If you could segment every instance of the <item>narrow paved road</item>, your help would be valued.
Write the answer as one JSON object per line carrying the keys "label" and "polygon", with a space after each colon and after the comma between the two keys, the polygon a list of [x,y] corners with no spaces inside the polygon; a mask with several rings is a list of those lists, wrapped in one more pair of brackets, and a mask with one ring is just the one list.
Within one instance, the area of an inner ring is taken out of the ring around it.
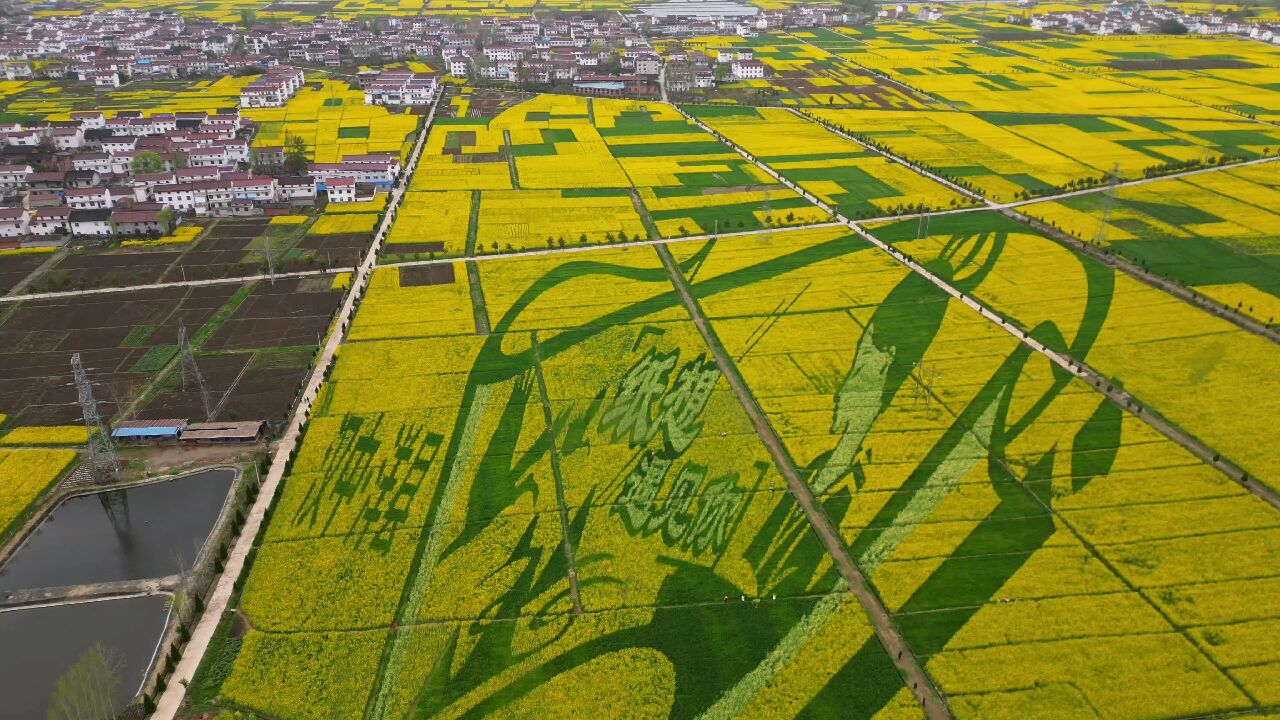
{"label": "narrow paved road", "polygon": [[239,536],[228,555],[223,574],[219,577],[188,643],[164,692],[159,698],[153,720],[172,720],[180,710],[185,696],[186,685],[194,676],[223,614],[227,608],[235,585],[244,568],[245,561],[261,528],[265,515],[277,492],[290,456],[301,438],[302,430],[351,319],[376,265],[377,255],[393,222],[399,204],[423,150],[439,100],[439,95],[426,119],[410,158],[392,191],[383,220],[353,279],[342,306],[288,426],[278,443],[271,465]]}
{"label": "narrow paved road", "polygon": [[675,260],[665,246],[657,245],[656,249],[685,307],[731,388],[750,418],[760,439],[764,443],[815,533],[832,559],[850,591],[865,611],[876,635],[884,647],[889,657],[903,675],[929,718],[936,720],[951,717],[949,709],[911,648],[906,642],[888,610],[852,559],[838,531],[784,451],[782,443],[734,365],[727,356],[694,298]]}
{"label": "narrow paved road", "polygon": [[546,431],[549,436],[549,458],[551,463],[559,520],[563,539],[562,548],[565,556],[573,615],[581,615],[583,611],[580,595],[572,533],[565,496],[560,451],[556,436],[556,424],[553,416],[543,369],[543,360],[536,330],[531,335],[531,346],[534,362],[535,375]]}

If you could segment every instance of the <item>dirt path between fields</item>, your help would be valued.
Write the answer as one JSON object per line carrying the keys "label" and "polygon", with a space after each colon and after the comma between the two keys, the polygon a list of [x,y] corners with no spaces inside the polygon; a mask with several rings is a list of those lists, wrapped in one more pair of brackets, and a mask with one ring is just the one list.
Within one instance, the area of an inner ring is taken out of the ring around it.
{"label": "dirt path between fields", "polygon": [[41,264],[32,270],[21,280],[10,288],[5,295],[11,297],[17,297],[23,295],[28,287],[56,265],[69,254],[69,250],[65,245],[53,253]]}
{"label": "dirt path between fields", "polygon": [[876,635],[884,647],[891,661],[896,665],[930,719],[951,718],[950,711],[899,630],[888,610],[852,559],[842,538],[791,461],[765,415],[719,342],[690,291],[675,260],[664,245],[654,245],[685,307],[727,381],[750,418],[758,436],[765,445],[813,529],[855,597],[866,613]]}

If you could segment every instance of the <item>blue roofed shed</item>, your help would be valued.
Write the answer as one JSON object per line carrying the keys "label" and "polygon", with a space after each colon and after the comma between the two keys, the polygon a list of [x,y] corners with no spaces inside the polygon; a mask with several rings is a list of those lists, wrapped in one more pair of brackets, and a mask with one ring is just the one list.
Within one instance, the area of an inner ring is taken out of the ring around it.
{"label": "blue roofed shed", "polygon": [[119,423],[112,433],[112,437],[118,441],[126,443],[146,443],[171,439],[176,440],[188,423],[187,419],[158,419],[156,420],[144,420],[126,421]]}

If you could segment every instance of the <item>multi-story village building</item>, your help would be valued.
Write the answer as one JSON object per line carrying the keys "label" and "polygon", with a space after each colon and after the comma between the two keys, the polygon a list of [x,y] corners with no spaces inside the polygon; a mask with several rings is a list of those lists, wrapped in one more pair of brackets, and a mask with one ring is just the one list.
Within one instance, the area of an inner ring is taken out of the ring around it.
{"label": "multi-story village building", "polygon": [[437,82],[434,74],[420,73],[404,70],[390,70],[381,72],[373,79],[364,85],[365,103],[370,105],[401,106],[427,105],[433,101],[437,90]]}
{"label": "multi-story village building", "polygon": [[240,95],[240,106],[246,108],[281,107],[302,87],[304,79],[304,71],[288,66],[280,65],[270,69],[261,76],[242,88]]}

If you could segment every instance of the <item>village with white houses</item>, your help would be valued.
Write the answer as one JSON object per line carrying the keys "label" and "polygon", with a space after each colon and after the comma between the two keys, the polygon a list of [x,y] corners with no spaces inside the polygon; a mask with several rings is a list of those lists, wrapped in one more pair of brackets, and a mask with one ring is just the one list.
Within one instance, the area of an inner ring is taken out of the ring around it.
{"label": "village with white houses", "polygon": [[1250,22],[1240,15],[1224,9],[1215,9],[1209,12],[1188,12],[1173,3],[1116,0],[1099,9],[1035,13],[1033,3],[1025,3],[1025,13],[1009,16],[1008,21],[1015,24],[1023,24],[1033,29],[1092,35],[1192,34],[1203,35],[1240,35],[1262,41],[1280,44],[1280,25]]}
{"label": "village with white houses", "polygon": [[[390,186],[401,172],[400,160],[394,152],[346,155],[337,163],[312,163],[290,158],[284,147],[251,147],[255,126],[235,109],[213,113],[166,113],[116,112],[109,118],[99,111],[72,112],[70,120],[46,122],[28,128],[16,123],[0,124],[7,164],[0,165],[0,233],[5,245],[57,246],[72,238],[151,237],[167,233],[182,216],[230,216],[286,213],[293,209],[311,207],[321,200],[332,203],[364,201]],[[287,88],[300,82],[301,73],[282,66],[265,77]],[[264,102],[262,80],[245,87],[254,89],[254,102]]]}
{"label": "village with white houses", "polygon": [[[240,91],[239,109],[280,108],[305,84],[307,70],[324,71],[417,58],[434,60],[442,73],[397,69],[355,70],[367,104],[403,109],[429,105],[439,91],[440,76],[520,84],[565,84],[577,93],[606,96],[657,96],[663,61],[645,37],[720,33],[751,35],[770,28],[819,26],[844,22],[848,16],[833,5],[773,11],[744,6],[741,12],[713,15],[581,15],[461,22],[447,16],[393,17],[358,22],[324,18],[308,24],[252,24],[247,28],[189,19],[173,12],[120,9],[71,15],[45,15],[7,24],[0,33],[0,57],[7,80],[45,79],[90,84],[97,90],[114,90],[137,80],[254,75]],[[334,164],[289,160],[285,146],[253,146],[257,126],[235,109],[211,109],[207,112],[165,113],[80,111],[61,121],[0,122],[0,245],[59,246],[74,238],[102,239],[162,236],[184,216],[227,216],[285,212],[300,206],[363,201],[393,183],[401,169],[394,153],[347,155]],[[765,65],[752,60],[749,51],[694,56],[699,82],[764,77]]]}
{"label": "village with white houses", "polygon": [[[0,56],[7,79],[73,79],[112,89],[136,77],[165,78],[261,73],[283,62],[304,68],[347,69],[408,59],[438,62],[442,73],[474,79],[548,84],[590,81],[601,75],[635,76],[655,81],[662,62],[646,38],[725,34],[749,37],[767,30],[833,26],[854,18],[838,4],[767,10],[745,5],[703,14],[695,8],[677,15],[639,13],[625,17],[615,13],[559,15],[524,18],[485,18],[463,21],[451,16],[384,17],[364,22],[321,17],[310,23],[250,24],[247,28],[188,19],[171,12],[120,9],[76,15],[49,15],[7,24],[0,32]],[[270,81],[264,80],[263,97],[272,94]]]}
{"label": "village with white houses", "polygon": [[[282,107],[305,84],[307,71],[353,70],[368,104],[405,109],[431,104],[444,76],[527,87],[564,85],[566,91],[599,96],[657,97],[665,64],[667,89],[677,93],[768,76],[771,70],[746,48],[676,49],[661,57],[648,39],[716,35],[752,36],[768,30],[830,26],[851,21],[841,5],[802,5],[778,11],[731,4],[714,12],[556,15],[525,18],[386,17],[360,21],[320,18],[310,23],[250,24],[247,28],[189,19],[173,12],[118,9],[74,15],[45,15],[7,24],[0,33],[0,57],[7,80],[40,78],[87,83],[98,89],[116,89],[136,79],[244,74],[256,76],[240,90],[240,109]],[[285,147],[253,147],[256,125],[233,108],[198,113],[74,112],[67,121],[0,122],[0,236],[6,244],[58,245],[76,237],[102,238],[162,235],[181,216],[251,215],[325,202],[359,202],[393,183],[401,168],[392,153],[349,155],[334,164],[289,160]],[[1191,16],[1161,3],[1115,2],[1097,12],[1036,14],[1033,3],[1008,20],[1036,28],[1095,34],[1168,32],[1174,24],[1197,34],[1235,33],[1280,43],[1280,28],[1234,21],[1225,15]],[[943,5],[925,3],[880,6],[880,17],[934,21],[944,17]],[[440,73],[365,67],[405,59],[427,59]]]}
{"label": "village with white houses", "polygon": [[[444,15],[393,16],[357,21],[323,17],[308,23],[250,23],[245,27],[191,19],[172,12],[119,9],[75,15],[46,15],[7,23],[0,31],[0,60],[7,80],[42,79],[73,80],[112,90],[137,78],[215,77],[230,74],[266,74],[245,96],[245,107],[273,106],[289,89],[270,69],[283,63],[306,69],[348,70],[409,59],[431,62],[443,75],[545,88],[559,85],[588,94],[655,95],[663,61],[648,40],[717,35],[753,37],[762,32],[836,26],[861,20],[861,13],[841,4],[800,5],[765,10],[746,4],[713,3],[714,10],[678,2],[678,9],[632,13],[561,14],[520,18],[460,18]],[[1038,12],[1035,1],[1022,2],[1008,21],[1038,29],[1097,35],[1173,32],[1244,35],[1268,42],[1280,42],[1280,27],[1235,18],[1229,13],[1188,14],[1174,5],[1138,0],[1086,11]],[[760,78],[767,69],[747,58],[710,56],[696,85],[705,88],[718,81]],[[423,78],[381,78],[371,94],[380,104],[420,102],[429,90]],[[941,21],[946,12],[944,3],[903,3],[878,6],[877,18]],[[378,71],[364,71],[362,81],[374,80]],[[600,93],[606,80],[613,92]]]}

